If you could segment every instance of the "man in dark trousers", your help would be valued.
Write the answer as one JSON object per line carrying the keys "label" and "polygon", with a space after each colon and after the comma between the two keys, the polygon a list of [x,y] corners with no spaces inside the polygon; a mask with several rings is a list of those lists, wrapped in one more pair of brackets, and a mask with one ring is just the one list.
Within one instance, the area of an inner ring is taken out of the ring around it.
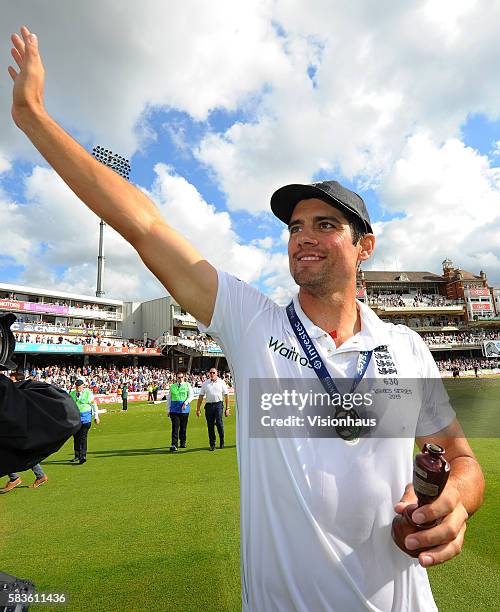
{"label": "man in dark trousers", "polygon": [[100,424],[97,407],[94,400],[94,396],[91,390],[84,387],[84,382],[81,378],[75,381],[75,389],[70,392],[70,395],[75,402],[80,412],[81,425],[79,430],[74,435],[74,451],[75,455],[71,462],[80,465],[86,462],[87,448],[87,438],[92,422],[93,417],[97,425]]}
{"label": "man in dark trousers", "polygon": [[125,411],[128,409],[128,391],[129,391],[127,382],[124,382],[121,390],[122,404],[122,410]]}
{"label": "man in dark trousers", "polygon": [[190,404],[194,396],[191,385],[185,380],[185,373],[181,371],[176,374],[176,383],[170,384],[169,414],[172,424],[172,434],[170,452],[177,452],[179,437],[180,439],[180,448],[186,448],[186,433],[190,409]]}
{"label": "man in dark trousers", "polygon": [[216,445],[215,425],[219,436],[220,449],[224,448],[224,427],[222,415],[223,409],[223,398],[225,403],[225,417],[229,416],[229,404],[228,406],[229,392],[226,383],[218,377],[217,369],[211,368],[209,372],[209,379],[203,382],[197,404],[197,416],[200,416],[203,398],[206,398],[205,411],[208,431],[210,450],[214,452]]}

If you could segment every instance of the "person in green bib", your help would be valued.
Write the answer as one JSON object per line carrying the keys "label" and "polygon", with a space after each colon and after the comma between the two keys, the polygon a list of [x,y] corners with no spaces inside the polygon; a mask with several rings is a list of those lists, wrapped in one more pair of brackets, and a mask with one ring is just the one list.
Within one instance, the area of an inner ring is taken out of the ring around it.
{"label": "person in green bib", "polygon": [[94,396],[91,390],[84,387],[84,381],[80,379],[75,381],[75,388],[69,394],[75,402],[80,413],[81,424],[80,428],[74,435],[74,451],[75,455],[71,462],[80,465],[86,462],[87,448],[87,438],[92,422],[93,417],[96,424],[99,424],[98,410],[94,400]]}
{"label": "person in green bib", "polygon": [[186,448],[186,433],[190,409],[190,404],[194,397],[194,393],[190,384],[186,381],[184,372],[179,371],[176,376],[176,382],[170,385],[170,393],[168,413],[172,423],[172,437],[170,449],[171,452],[176,452],[180,438],[180,448]]}

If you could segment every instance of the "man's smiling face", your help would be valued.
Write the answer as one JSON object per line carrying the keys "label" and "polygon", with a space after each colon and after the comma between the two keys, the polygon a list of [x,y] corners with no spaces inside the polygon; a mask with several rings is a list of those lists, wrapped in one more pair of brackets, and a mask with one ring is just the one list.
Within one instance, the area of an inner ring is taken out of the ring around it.
{"label": "man's smiling face", "polygon": [[307,199],[299,202],[293,212],[289,225],[290,232],[288,250],[290,271],[296,283],[307,292],[319,297],[330,294],[355,281],[357,265],[361,248],[359,244],[353,245],[350,225],[345,215],[335,207],[319,199]]}

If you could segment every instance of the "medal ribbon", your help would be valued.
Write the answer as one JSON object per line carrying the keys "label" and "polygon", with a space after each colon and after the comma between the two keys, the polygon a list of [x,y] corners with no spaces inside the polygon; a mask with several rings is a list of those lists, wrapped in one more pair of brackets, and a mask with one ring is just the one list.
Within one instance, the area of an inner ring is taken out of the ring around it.
{"label": "medal ribbon", "polygon": [[[296,312],[293,301],[286,307],[287,316],[298,341],[322,385],[331,398],[337,395],[344,397],[339,391],[333,379],[330,375],[321,357],[317,351],[311,339]],[[373,351],[360,351],[357,360],[355,375],[352,382],[350,393],[354,392],[365,374],[371,359]],[[358,418],[356,411],[351,408],[350,412],[353,418]],[[346,438],[346,436],[340,434],[339,428],[335,428],[341,437]],[[341,411],[340,407],[336,411],[336,415]]]}

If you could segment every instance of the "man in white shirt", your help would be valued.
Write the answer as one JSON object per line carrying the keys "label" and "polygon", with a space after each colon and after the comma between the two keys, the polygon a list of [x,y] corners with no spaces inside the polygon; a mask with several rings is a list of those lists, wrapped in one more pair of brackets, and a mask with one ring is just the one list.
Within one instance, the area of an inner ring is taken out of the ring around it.
{"label": "man in white shirt", "polygon": [[224,448],[224,427],[222,415],[223,409],[223,398],[225,403],[225,416],[228,417],[230,412],[228,403],[229,397],[229,392],[226,384],[224,380],[218,378],[218,372],[216,368],[211,368],[209,372],[209,378],[203,382],[198,399],[196,414],[198,418],[201,413],[201,407],[204,397],[206,402],[205,407],[205,415],[207,423],[210,450],[214,452],[216,445],[215,425],[219,436],[220,449]]}
{"label": "man in white shirt", "polygon": [[[288,256],[291,274],[300,289],[292,304],[293,312],[310,339],[306,349],[298,341],[287,312],[256,289],[216,269],[165,220],[147,195],[93,158],[49,116],[44,106],[44,72],[36,38],[26,27],[12,37],[12,54],[19,70],[9,65],[9,74],[14,82],[12,119],[67,184],[87,206],[128,240],[174,299],[200,322],[200,329],[214,336],[223,345],[233,373],[237,399],[237,440],[240,481],[242,606],[245,612],[363,610],[426,612],[436,610],[425,569],[453,558],[462,550],[467,517],[480,507],[485,486],[481,470],[451,410],[436,411],[432,396],[424,396],[415,420],[408,423],[406,437],[362,438],[357,445],[339,438],[250,437],[250,427],[259,407],[250,403],[251,380],[294,378],[317,380],[314,371],[320,360],[334,379],[351,378],[363,360],[363,374],[383,381],[386,373],[426,380],[438,372],[423,339],[407,328],[384,323],[356,298],[356,271],[361,262],[370,259],[376,239],[362,198],[333,181],[310,185],[289,185],[277,191],[272,198],[272,211],[289,226]],[[421,551],[417,561],[402,552],[391,540],[392,507],[399,513],[416,499],[411,484],[399,498],[411,478],[413,443],[412,434],[419,445],[435,441],[444,446],[451,468],[448,482],[438,499],[415,510],[411,516],[418,524],[440,519],[440,524],[407,538],[406,547]]]}

